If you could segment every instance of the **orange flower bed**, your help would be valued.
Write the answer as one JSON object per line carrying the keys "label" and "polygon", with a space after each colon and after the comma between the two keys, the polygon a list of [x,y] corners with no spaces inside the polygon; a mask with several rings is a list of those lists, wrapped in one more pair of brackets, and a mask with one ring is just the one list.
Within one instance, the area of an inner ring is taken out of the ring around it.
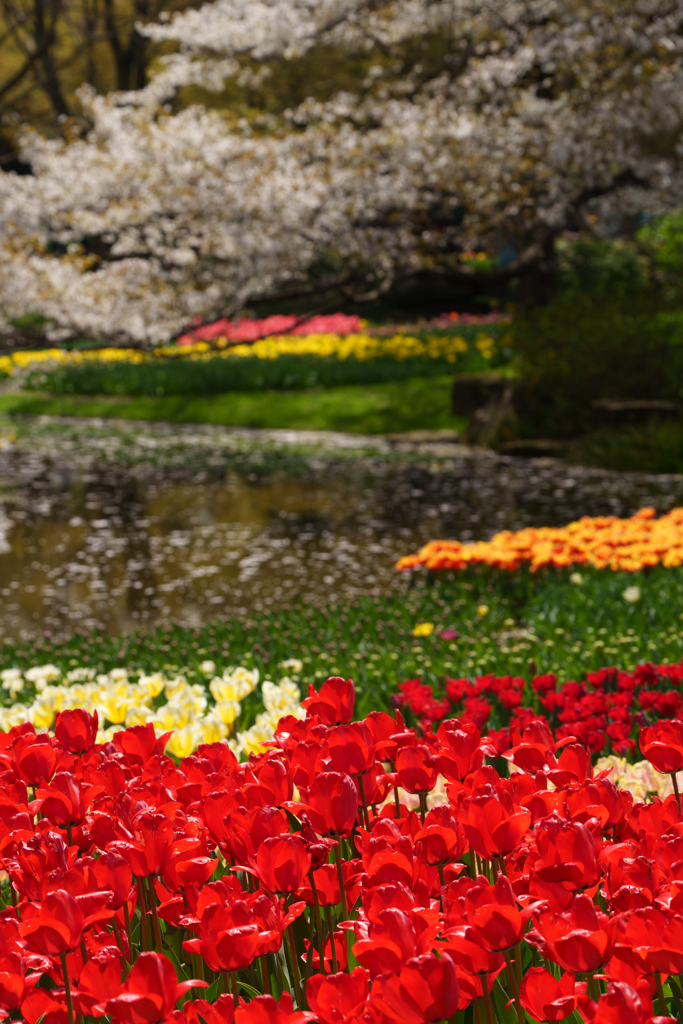
{"label": "orange flower bed", "polygon": [[400,570],[424,567],[430,570],[462,569],[471,564],[484,564],[511,571],[528,562],[533,573],[546,566],[567,567],[575,565],[590,565],[599,568],[634,572],[660,564],[669,568],[683,565],[683,508],[677,508],[657,519],[654,508],[644,508],[631,518],[623,519],[614,516],[584,517],[564,527],[527,528],[519,531],[502,531],[487,542],[463,543],[459,541],[431,541],[416,554],[401,558],[395,567]]}

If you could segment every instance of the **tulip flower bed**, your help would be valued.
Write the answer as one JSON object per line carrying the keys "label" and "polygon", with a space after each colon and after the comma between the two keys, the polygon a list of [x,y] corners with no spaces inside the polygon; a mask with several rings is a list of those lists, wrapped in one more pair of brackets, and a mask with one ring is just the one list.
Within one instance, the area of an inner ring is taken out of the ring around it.
{"label": "tulip flower bed", "polygon": [[[27,721],[40,729],[52,728],[58,712],[82,707],[97,712],[100,729],[97,742],[109,742],[123,726],[151,724],[158,735],[166,732],[170,736],[165,753],[180,757],[191,753],[203,743],[227,740],[232,751],[239,756],[262,750],[264,743],[271,740],[279,719],[286,714],[301,716],[300,689],[287,675],[276,684],[266,679],[258,688],[259,670],[229,667],[218,677],[215,663],[207,660],[200,665],[204,683],[190,683],[182,673],[168,676],[162,672],[134,674],[120,668],[100,674],[91,668],[80,667],[63,673],[53,664],[34,666],[24,672],[16,668],[0,669],[0,680],[12,703],[0,709],[0,729],[4,732]],[[300,667],[294,660],[289,666]]]}
{"label": "tulip flower bed", "polygon": [[[305,718],[282,718],[271,748],[241,764],[225,742],[205,744],[189,757],[172,759],[163,752],[169,736],[156,736],[151,723],[120,730],[107,744],[97,744],[98,719],[81,708],[59,713],[53,734],[36,732],[28,722],[0,737],[3,780],[0,1012],[28,1024],[72,1024],[98,1019],[126,1024],[345,1024],[429,1024],[439,1022],[503,1024],[567,1019],[576,1012],[588,1024],[671,1024],[683,1009],[683,912],[679,865],[683,821],[678,794],[642,803],[591,766],[590,753],[569,735],[556,742],[546,721],[531,721],[512,733],[504,756],[514,769],[510,775],[485,762],[500,753],[473,723],[452,719],[423,734],[406,726],[399,713],[373,712],[354,722],[354,683],[333,676],[304,701]],[[683,766],[683,722],[672,719],[641,730],[640,747],[655,770],[669,776]]]}
{"label": "tulip flower bed", "polygon": [[442,327],[430,333],[377,336],[366,332],[344,334],[328,333],[268,336],[249,343],[210,342],[205,340],[182,346],[162,346],[151,352],[119,348],[25,351],[0,358],[0,373],[12,376],[21,371],[21,387],[59,393],[125,395],[202,395],[270,389],[284,390],[383,383],[423,377],[436,377],[464,371],[485,370],[505,360],[491,331],[479,331],[470,326],[462,331]]}
{"label": "tulip flower bed", "polygon": [[418,679],[407,680],[400,684],[393,703],[409,712],[423,732],[454,716],[483,730],[487,726],[486,739],[501,754],[510,747],[512,734],[522,730],[529,721],[543,719],[561,742],[571,735],[593,753],[616,754],[632,760],[636,752],[638,730],[649,722],[683,715],[683,662],[674,664],[640,664],[631,672],[612,667],[587,673],[584,680],[560,682],[554,673],[539,674],[528,681],[523,677],[484,675],[471,679],[443,678],[439,691]]}
{"label": "tulip flower bed", "polygon": [[563,568],[576,565],[591,565],[597,568],[636,572],[661,564],[668,568],[683,565],[683,508],[677,508],[657,519],[654,508],[643,508],[631,519],[620,519],[615,516],[585,517],[562,528],[543,527],[501,532],[490,541],[464,544],[459,541],[431,541],[418,554],[403,558],[396,564],[399,571],[423,567],[432,570],[459,570],[471,564],[481,564],[512,571],[527,563],[533,572],[548,566]]}

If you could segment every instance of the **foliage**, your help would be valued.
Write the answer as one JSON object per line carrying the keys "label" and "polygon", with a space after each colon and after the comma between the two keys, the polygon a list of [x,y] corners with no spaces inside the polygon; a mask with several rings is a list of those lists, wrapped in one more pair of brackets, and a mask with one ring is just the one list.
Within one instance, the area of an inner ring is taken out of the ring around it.
{"label": "foliage", "polygon": [[656,416],[640,426],[627,426],[619,428],[607,428],[592,432],[567,447],[566,458],[572,463],[587,466],[595,466],[622,472],[644,472],[658,474],[683,473],[683,425],[679,418],[660,418]]}
{"label": "foliage", "polygon": [[661,296],[639,291],[627,298],[597,293],[580,294],[568,291],[557,293],[547,304],[533,308],[528,306],[516,309],[511,344],[518,360],[519,371],[529,383],[518,398],[522,432],[528,436],[571,436],[591,429],[594,420],[591,402],[604,398],[629,399],[678,399],[683,385],[683,314],[670,316],[662,307]]}
{"label": "foliage", "polygon": [[648,274],[647,262],[633,243],[622,240],[599,240],[582,237],[563,239],[556,244],[557,268],[557,287],[563,291],[582,295],[596,293],[603,298],[618,295],[626,301],[637,291],[645,286]]}

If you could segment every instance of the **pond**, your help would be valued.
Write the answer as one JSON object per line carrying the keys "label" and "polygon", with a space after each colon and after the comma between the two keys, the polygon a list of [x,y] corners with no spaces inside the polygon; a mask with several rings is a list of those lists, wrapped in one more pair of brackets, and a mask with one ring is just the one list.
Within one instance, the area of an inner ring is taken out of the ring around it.
{"label": "pond", "polygon": [[683,502],[683,478],[610,473],[567,466],[555,461],[505,458],[443,442],[411,442],[282,431],[232,431],[218,428],[46,420],[22,423],[0,453],[0,639],[30,637],[47,630],[55,636],[100,626],[115,634],[169,618],[192,626],[223,614],[276,606],[299,599],[328,599],[408,585],[394,570],[396,560],[434,537],[487,538],[500,529],[542,524],[559,525],[583,514],[628,514],[649,503],[661,513]]}

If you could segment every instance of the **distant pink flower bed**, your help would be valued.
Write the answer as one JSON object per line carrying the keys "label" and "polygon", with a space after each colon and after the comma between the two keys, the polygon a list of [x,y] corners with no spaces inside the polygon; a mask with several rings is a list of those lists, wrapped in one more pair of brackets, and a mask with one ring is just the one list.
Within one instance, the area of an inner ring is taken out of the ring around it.
{"label": "distant pink flower bed", "polygon": [[[235,322],[222,318],[212,323],[203,325],[177,338],[177,345],[190,345],[199,341],[209,342],[224,337],[229,343],[252,342],[268,336],[290,334],[305,336],[315,334],[330,334],[345,335],[359,333],[364,329],[370,334],[380,336],[394,334],[398,328],[396,324],[368,329],[359,316],[337,313],[328,315],[316,315],[303,322],[299,322],[300,318],[293,315],[275,315],[262,319],[241,318]],[[401,325],[401,330],[423,330],[427,328],[449,328],[459,325],[484,325],[498,323],[505,315],[497,310],[487,314],[477,314],[450,312],[409,325]]]}
{"label": "distant pink flower bed", "polygon": [[177,339],[178,345],[188,345],[198,341],[211,341],[219,337],[224,337],[230,342],[247,342],[274,335],[291,334],[299,335],[324,334],[349,334],[361,332],[362,326],[359,316],[338,313],[325,316],[317,315],[299,324],[299,318],[293,315],[274,315],[261,320],[242,318],[234,322],[223,318],[185,334]]}

